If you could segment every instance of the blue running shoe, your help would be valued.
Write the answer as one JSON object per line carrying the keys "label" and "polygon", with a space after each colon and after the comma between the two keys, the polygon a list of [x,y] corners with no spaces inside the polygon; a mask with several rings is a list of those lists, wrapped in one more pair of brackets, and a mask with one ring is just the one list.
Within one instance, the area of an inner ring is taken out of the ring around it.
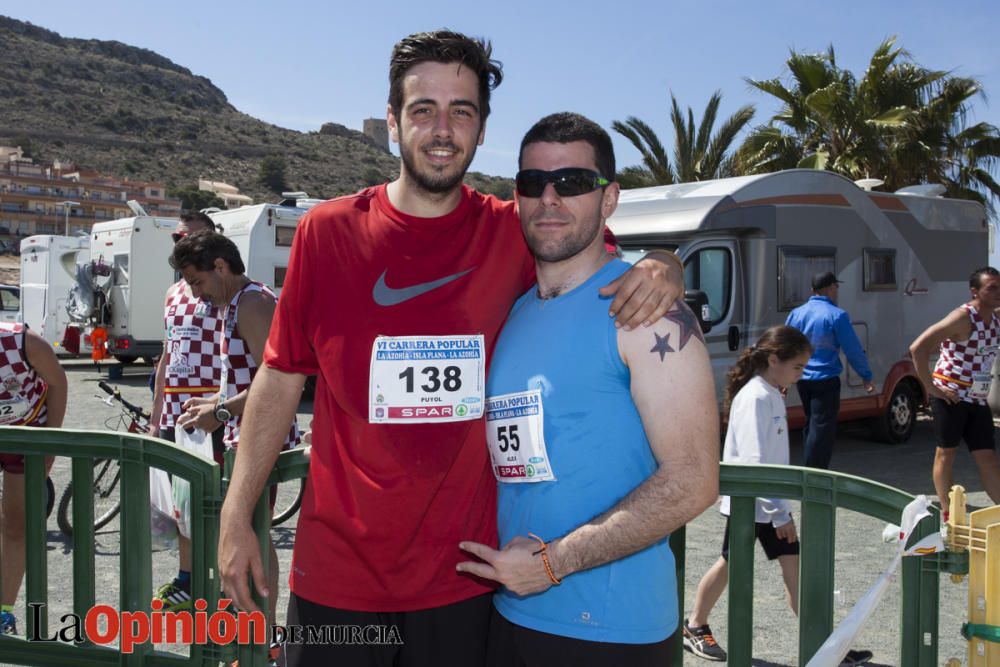
{"label": "blue running shoe", "polygon": [[16,624],[17,620],[14,614],[10,612],[4,611],[0,613],[0,634],[7,635],[17,635],[17,628]]}

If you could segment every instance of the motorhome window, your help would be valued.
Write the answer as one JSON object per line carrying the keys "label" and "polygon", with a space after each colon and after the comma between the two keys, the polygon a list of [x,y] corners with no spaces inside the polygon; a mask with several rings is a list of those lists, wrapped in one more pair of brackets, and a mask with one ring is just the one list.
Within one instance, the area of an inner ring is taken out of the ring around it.
{"label": "motorhome window", "polygon": [[272,285],[275,288],[279,288],[283,287],[283,285],[287,271],[287,267],[274,267],[274,277]]}
{"label": "motorhome window", "polygon": [[731,271],[732,263],[729,250],[725,248],[714,247],[700,249],[685,260],[685,288],[703,291],[707,298],[711,325],[720,322],[727,314],[731,298]]}
{"label": "motorhome window", "polygon": [[296,227],[277,225],[275,227],[275,247],[291,247],[293,241]]}
{"label": "motorhome window", "polygon": [[864,291],[893,291],[897,289],[895,267],[896,249],[864,249],[864,273],[863,287]]}
{"label": "motorhome window", "polygon": [[124,286],[129,284],[129,255],[126,254],[114,255],[114,265],[113,278],[115,286]]}
{"label": "motorhome window", "polygon": [[2,310],[7,311],[19,311],[20,307],[19,296],[12,290],[5,289],[0,292],[0,304],[2,304]]}
{"label": "motorhome window", "polygon": [[836,248],[826,247],[787,246],[778,248],[778,311],[789,311],[807,301],[811,294],[811,280],[814,275],[821,272],[836,272]]}
{"label": "motorhome window", "polygon": [[657,247],[632,248],[628,247],[622,247],[622,259],[630,264],[634,264],[643,258],[648,253],[655,250],[664,250],[670,252],[675,252],[678,246],[674,244],[664,244],[663,246]]}

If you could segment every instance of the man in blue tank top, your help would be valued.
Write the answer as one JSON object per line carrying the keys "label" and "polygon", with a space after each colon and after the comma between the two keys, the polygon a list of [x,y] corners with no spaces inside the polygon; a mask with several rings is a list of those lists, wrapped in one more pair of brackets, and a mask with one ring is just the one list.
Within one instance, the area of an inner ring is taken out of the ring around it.
{"label": "man in blue tank top", "polygon": [[670,532],[697,516],[718,497],[719,422],[709,358],[695,317],[684,304],[672,306],[665,317],[647,328],[618,329],[608,313],[608,302],[589,286],[603,284],[623,273],[629,266],[605,252],[602,229],[619,201],[612,146],[609,135],[591,120],[563,112],[541,119],[522,140],[516,196],[523,232],[536,260],[537,286],[517,300],[496,345],[487,386],[487,438],[498,487],[498,523],[502,550],[467,541],[459,546],[482,561],[460,563],[458,570],[500,582],[488,653],[491,665],[669,665],[673,639],[679,624],[674,563],[667,539]]}

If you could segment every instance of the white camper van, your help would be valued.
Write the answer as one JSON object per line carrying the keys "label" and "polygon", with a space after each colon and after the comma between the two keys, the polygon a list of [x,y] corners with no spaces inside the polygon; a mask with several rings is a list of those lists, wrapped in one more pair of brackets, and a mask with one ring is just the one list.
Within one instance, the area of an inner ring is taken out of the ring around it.
{"label": "white camper van", "polygon": [[89,261],[90,243],[88,236],[35,235],[22,240],[20,246],[21,268],[20,276],[21,304],[21,320],[53,346],[57,353],[63,352],[62,343],[66,328],[70,321],[66,308],[66,302],[77,280],[77,265]]}
{"label": "white camper van", "polygon": [[[877,392],[867,396],[860,379],[847,364],[842,386],[841,420],[869,419],[878,438],[899,443],[911,437],[917,405],[926,398],[909,357],[908,346],[924,329],[968,298],[969,273],[987,263],[987,223],[984,208],[975,202],[914,195],[866,192],[842,176],[819,170],[793,170],[777,173],[623,191],[618,209],[608,223],[627,255],[633,261],[652,248],[676,250],[684,262],[686,289],[703,291],[709,304],[702,311],[711,328],[706,335],[720,398],[727,372],[741,349],[755,341],[767,327],[784,322],[789,312],[811,296],[810,276],[821,271],[834,271],[842,283],[838,302],[850,315],[872,366]],[[789,395],[789,421],[794,428],[804,422],[796,390]]]}
{"label": "white camper van", "polygon": [[293,205],[259,204],[211,213],[210,217],[236,245],[245,264],[248,277],[271,286],[279,296],[289,261],[292,242],[299,220],[317,200],[300,199]]}
{"label": "white camper van", "polygon": [[166,290],[175,280],[175,273],[167,261],[174,247],[171,235],[176,229],[179,220],[146,216],[137,216],[94,224],[90,239],[91,261],[97,266],[105,266],[110,269],[110,279],[104,289],[98,291],[98,301],[90,318],[90,325],[107,327],[108,353],[127,363],[141,356],[152,359],[161,352],[164,332],[163,300]]}

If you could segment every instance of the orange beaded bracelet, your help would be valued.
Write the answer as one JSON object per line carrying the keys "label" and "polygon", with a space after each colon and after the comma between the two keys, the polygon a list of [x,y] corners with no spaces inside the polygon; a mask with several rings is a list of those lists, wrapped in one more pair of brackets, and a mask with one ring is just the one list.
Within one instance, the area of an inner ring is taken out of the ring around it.
{"label": "orange beaded bracelet", "polygon": [[541,554],[543,565],[550,580],[553,585],[559,585],[562,581],[555,576],[554,572],[551,566],[547,551],[547,545],[541,538],[534,534],[529,533],[529,536],[539,542],[542,547],[531,555],[537,555]]}

